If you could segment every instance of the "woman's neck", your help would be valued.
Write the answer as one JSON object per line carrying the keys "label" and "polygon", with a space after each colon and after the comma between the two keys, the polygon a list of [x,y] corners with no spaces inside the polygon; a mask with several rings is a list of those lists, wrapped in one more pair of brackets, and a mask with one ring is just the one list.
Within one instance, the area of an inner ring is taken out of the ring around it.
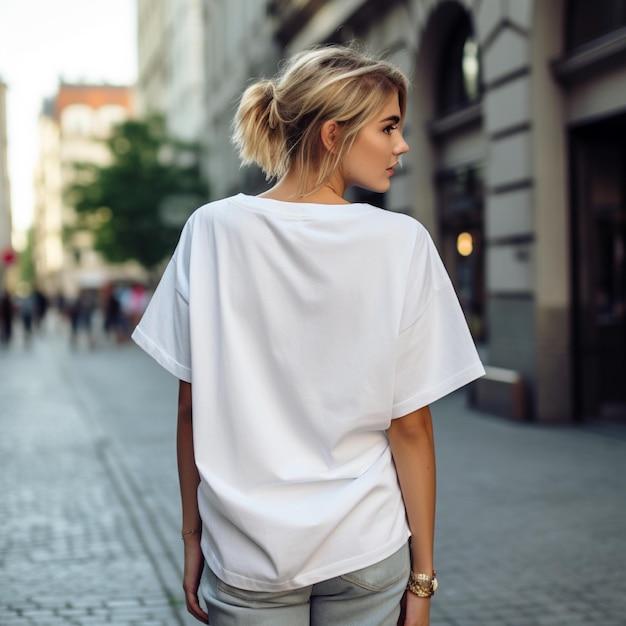
{"label": "woman's neck", "polygon": [[290,172],[269,190],[259,195],[261,197],[288,202],[310,203],[323,204],[350,204],[342,195],[343,189],[339,190],[337,185],[334,185],[332,180],[319,189],[311,193],[302,196],[298,193],[300,181],[298,174],[294,172]]}

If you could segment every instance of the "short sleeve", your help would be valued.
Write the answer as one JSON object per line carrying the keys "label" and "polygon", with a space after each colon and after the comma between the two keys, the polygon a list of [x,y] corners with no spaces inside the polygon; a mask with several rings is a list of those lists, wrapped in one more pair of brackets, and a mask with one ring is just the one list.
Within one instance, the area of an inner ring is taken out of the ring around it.
{"label": "short sleeve", "polygon": [[183,231],[177,247],[154,293],[140,322],[133,332],[132,337],[136,344],[159,363],[166,370],[181,380],[191,383],[191,361],[189,299],[189,258],[190,246],[188,226]]}
{"label": "short sleeve", "polygon": [[425,231],[417,237],[407,283],[402,324],[396,347],[396,362],[392,418],[397,418],[428,405],[477,378],[485,374],[456,294],[432,240]]}

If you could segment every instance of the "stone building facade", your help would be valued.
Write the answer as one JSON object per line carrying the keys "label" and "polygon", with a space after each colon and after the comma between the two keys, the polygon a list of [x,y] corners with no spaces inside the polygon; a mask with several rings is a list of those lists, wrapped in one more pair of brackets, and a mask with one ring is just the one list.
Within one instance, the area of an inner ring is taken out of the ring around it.
{"label": "stone building facade", "polygon": [[[255,170],[241,170],[230,143],[230,125],[239,95],[251,78],[274,73],[279,58],[312,45],[358,39],[374,51],[386,54],[410,75],[413,84],[404,132],[412,149],[387,195],[372,199],[385,209],[412,213],[429,228],[447,266],[488,369],[488,375],[470,389],[473,401],[483,408],[512,418],[556,422],[586,419],[626,420],[626,231],[626,6],[623,0],[441,0],[299,0],[203,0],[206,79],[202,139],[206,145],[205,167],[215,198],[239,191],[258,192],[266,183]],[[359,191],[355,197],[371,198]]]}
{"label": "stone building facade", "polygon": [[11,236],[12,225],[11,214],[10,189],[7,155],[7,128],[6,97],[7,87],[0,77],[0,294],[7,285],[7,271],[14,257]]}
{"label": "stone building facade", "polygon": [[139,116],[143,116],[152,111],[162,114],[166,109],[167,70],[166,65],[166,47],[165,0],[137,0],[136,4],[137,24],[137,69],[136,98],[137,112]]}
{"label": "stone building facade", "polygon": [[185,141],[198,141],[204,131],[204,104],[206,77],[204,49],[205,32],[202,0],[137,0],[138,28],[137,32],[138,52],[137,112],[140,117],[154,112],[163,114],[166,120],[168,131],[172,137]]}

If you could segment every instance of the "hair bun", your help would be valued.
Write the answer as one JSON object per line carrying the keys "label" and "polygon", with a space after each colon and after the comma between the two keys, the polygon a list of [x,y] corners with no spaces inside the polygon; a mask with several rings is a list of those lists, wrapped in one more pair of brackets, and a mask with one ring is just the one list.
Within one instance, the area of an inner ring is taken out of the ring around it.
{"label": "hair bun", "polygon": [[280,125],[282,121],[281,117],[278,111],[278,105],[275,88],[273,81],[269,80],[266,85],[266,93],[269,99],[268,106],[268,123],[271,130],[276,130]]}

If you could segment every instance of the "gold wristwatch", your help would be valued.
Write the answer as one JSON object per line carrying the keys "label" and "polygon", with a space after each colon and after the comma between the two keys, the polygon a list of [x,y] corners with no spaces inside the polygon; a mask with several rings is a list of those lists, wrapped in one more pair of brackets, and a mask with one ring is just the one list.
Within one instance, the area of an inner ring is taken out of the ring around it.
{"label": "gold wristwatch", "polygon": [[431,597],[435,592],[438,586],[438,582],[436,576],[436,571],[433,570],[432,576],[423,573],[415,574],[412,570],[407,585],[407,589],[412,593],[420,597],[425,598]]}

